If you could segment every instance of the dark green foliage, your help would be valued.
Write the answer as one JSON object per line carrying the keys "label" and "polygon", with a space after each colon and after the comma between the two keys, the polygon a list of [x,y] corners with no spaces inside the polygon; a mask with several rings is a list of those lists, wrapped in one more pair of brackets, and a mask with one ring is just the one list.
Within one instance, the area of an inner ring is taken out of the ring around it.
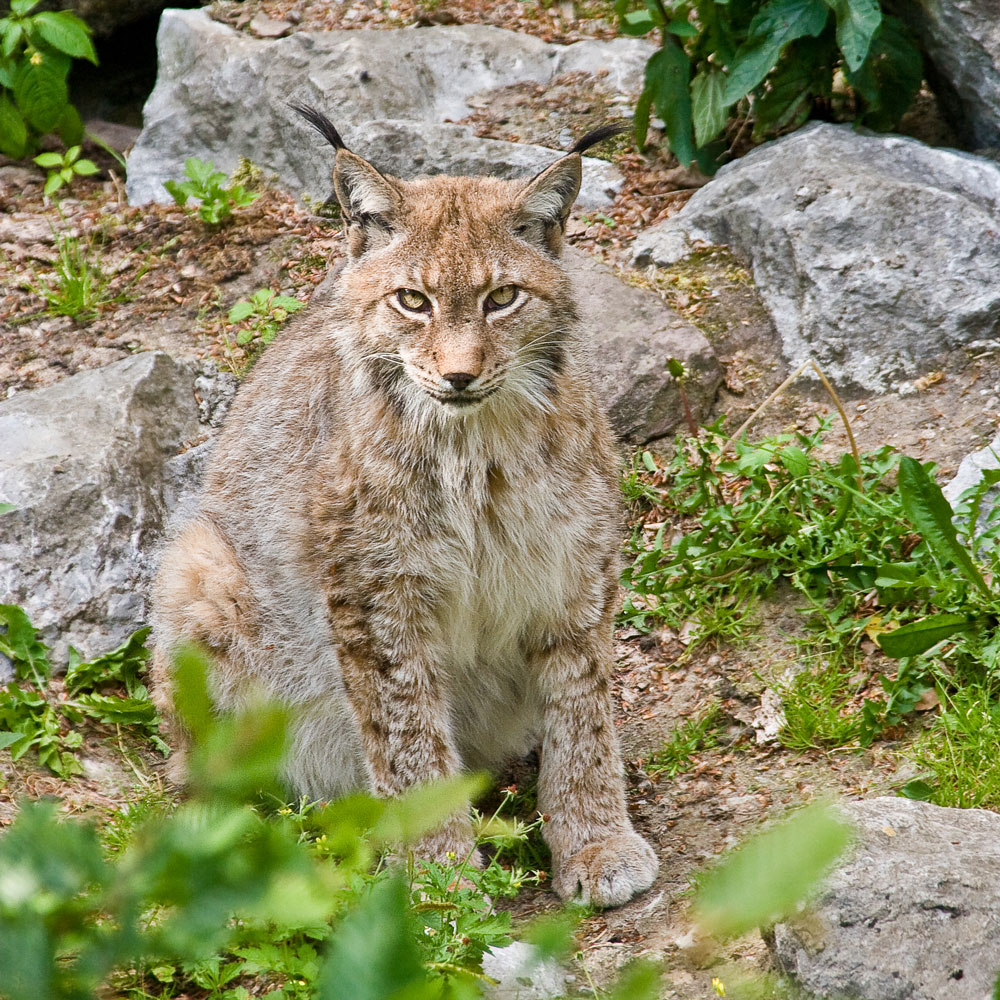
{"label": "dark green foliage", "polygon": [[10,11],[0,19],[0,152],[17,160],[33,153],[41,136],[56,130],[68,146],[78,145],[84,135],[78,112],[69,102],[67,78],[73,59],[87,59],[96,65],[97,61],[88,26],[70,11],[45,11],[30,13],[40,0],[11,0]]}
{"label": "dark green foliage", "polygon": [[660,47],[647,63],[644,89],[635,114],[636,142],[644,145],[652,111],[664,120],[668,146],[685,167],[694,160],[705,173],[714,173],[727,146],[722,138],[729,118],[745,114],[752,120],[754,139],[761,140],[800,125],[818,109],[826,116],[835,97],[837,74],[842,74],[851,91],[842,95],[846,116],[878,129],[894,127],[918,91],[922,77],[921,53],[900,21],[882,10],[879,0],[646,0],[635,10],[635,0],[615,0],[622,32],[633,35],[658,34]]}

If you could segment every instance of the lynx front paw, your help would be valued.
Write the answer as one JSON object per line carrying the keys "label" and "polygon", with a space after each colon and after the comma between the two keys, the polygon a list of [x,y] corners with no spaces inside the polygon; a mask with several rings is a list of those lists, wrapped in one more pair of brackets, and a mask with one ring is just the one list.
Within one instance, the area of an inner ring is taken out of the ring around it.
{"label": "lynx front paw", "polygon": [[621,905],[651,886],[658,872],[658,860],[647,842],[633,832],[627,832],[587,845],[557,866],[553,881],[554,890],[564,899],[577,898],[580,902],[601,907],[611,907]]}

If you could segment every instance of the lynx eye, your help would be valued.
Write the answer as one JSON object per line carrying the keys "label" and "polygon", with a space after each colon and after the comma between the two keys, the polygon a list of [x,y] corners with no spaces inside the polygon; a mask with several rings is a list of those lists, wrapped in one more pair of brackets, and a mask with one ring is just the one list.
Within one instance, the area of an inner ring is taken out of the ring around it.
{"label": "lynx eye", "polygon": [[429,312],[431,308],[430,300],[422,293],[413,289],[404,288],[397,290],[396,295],[397,299],[402,306],[409,311],[414,312]]}
{"label": "lynx eye", "polygon": [[485,311],[493,311],[505,308],[512,304],[518,296],[518,288],[514,285],[505,285],[493,290],[486,298],[484,304]]}

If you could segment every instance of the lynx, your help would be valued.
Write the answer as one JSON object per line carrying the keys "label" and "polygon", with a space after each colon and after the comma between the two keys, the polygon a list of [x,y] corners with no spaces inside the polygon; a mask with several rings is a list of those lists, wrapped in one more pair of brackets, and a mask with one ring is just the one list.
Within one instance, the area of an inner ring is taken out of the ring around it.
{"label": "lynx", "polygon": [[[333,182],[346,226],[348,255],[332,297],[302,312],[258,363],[237,397],[210,461],[197,508],[165,550],[154,591],[155,665],[164,701],[171,651],[183,642],[201,643],[213,656],[212,692],[220,709],[234,708],[259,689],[288,706],[294,721],[285,777],[297,792],[325,799],[363,788],[383,797],[464,769],[494,769],[540,746],[538,795],[557,893],[602,906],[620,905],[653,883],[656,855],[630,825],[610,694],[619,551],[618,464],[608,424],[591,386],[571,285],[560,260],[565,222],[581,184],[581,152],[611,130],[594,132],[529,181],[439,176],[405,181],[386,175],[347,149],[330,120],[308,106],[295,107],[336,149]],[[471,822],[458,814],[419,846],[431,858],[472,851]]]}

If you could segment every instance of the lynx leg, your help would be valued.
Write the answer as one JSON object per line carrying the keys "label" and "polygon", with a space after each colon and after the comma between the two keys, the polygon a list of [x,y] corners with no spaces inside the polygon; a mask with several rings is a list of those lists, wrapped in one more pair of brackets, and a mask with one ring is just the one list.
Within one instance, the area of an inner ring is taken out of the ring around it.
{"label": "lynx leg", "polygon": [[[417,784],[459,773],[460,759],[452,736],[443,674],[428,641],[424,604],[416,595],[429,590],[427,582],[402,574],[373,582],[373,606],[393,608],[400,614],[384,631],[373,624],[370,617],[351,602],[338,600],[336,591],[331,597],[330,606],[344,685],[360,732],[362,751],[371,789],[379,796],[394,796]],[[473,864],[480,864],[478,853],[474,851],[471,826],[467,813],[456,814],[415,848],[418,855],[441,861],[470,858]]]}
{"label": "lynx leg", "polygon": [[651,847],[634,832],[626,812],[624,773],[611,710],[609,678],[611,659],[610,642],[597,631],[558,643],[538,655],[544,702],[543,740],[539,782],[539,809],[550,816],[544,835],[553,853],[553,887],[562,898],[578,897],[584,902],[604,907],[621,905],[654,883],[659,865]]}
{"label": "lynx leg", "polygon": [[258,635],[258,613],[250,585],[235,553],[218,529],[207,520],[195,519],[185,527],[164,555],[154,588],[155,643],[151,665],[152,699],[164,717],[168,731],[179,751],[171,761],[168,777],[181,783],[188,735],[174,711],[171,674],[173,651],[182,643],[196,644],[208,650],[213,662],[213,687],[218,701],[224,705],[231,703],[234,692],[248,679],[244,658]]}

